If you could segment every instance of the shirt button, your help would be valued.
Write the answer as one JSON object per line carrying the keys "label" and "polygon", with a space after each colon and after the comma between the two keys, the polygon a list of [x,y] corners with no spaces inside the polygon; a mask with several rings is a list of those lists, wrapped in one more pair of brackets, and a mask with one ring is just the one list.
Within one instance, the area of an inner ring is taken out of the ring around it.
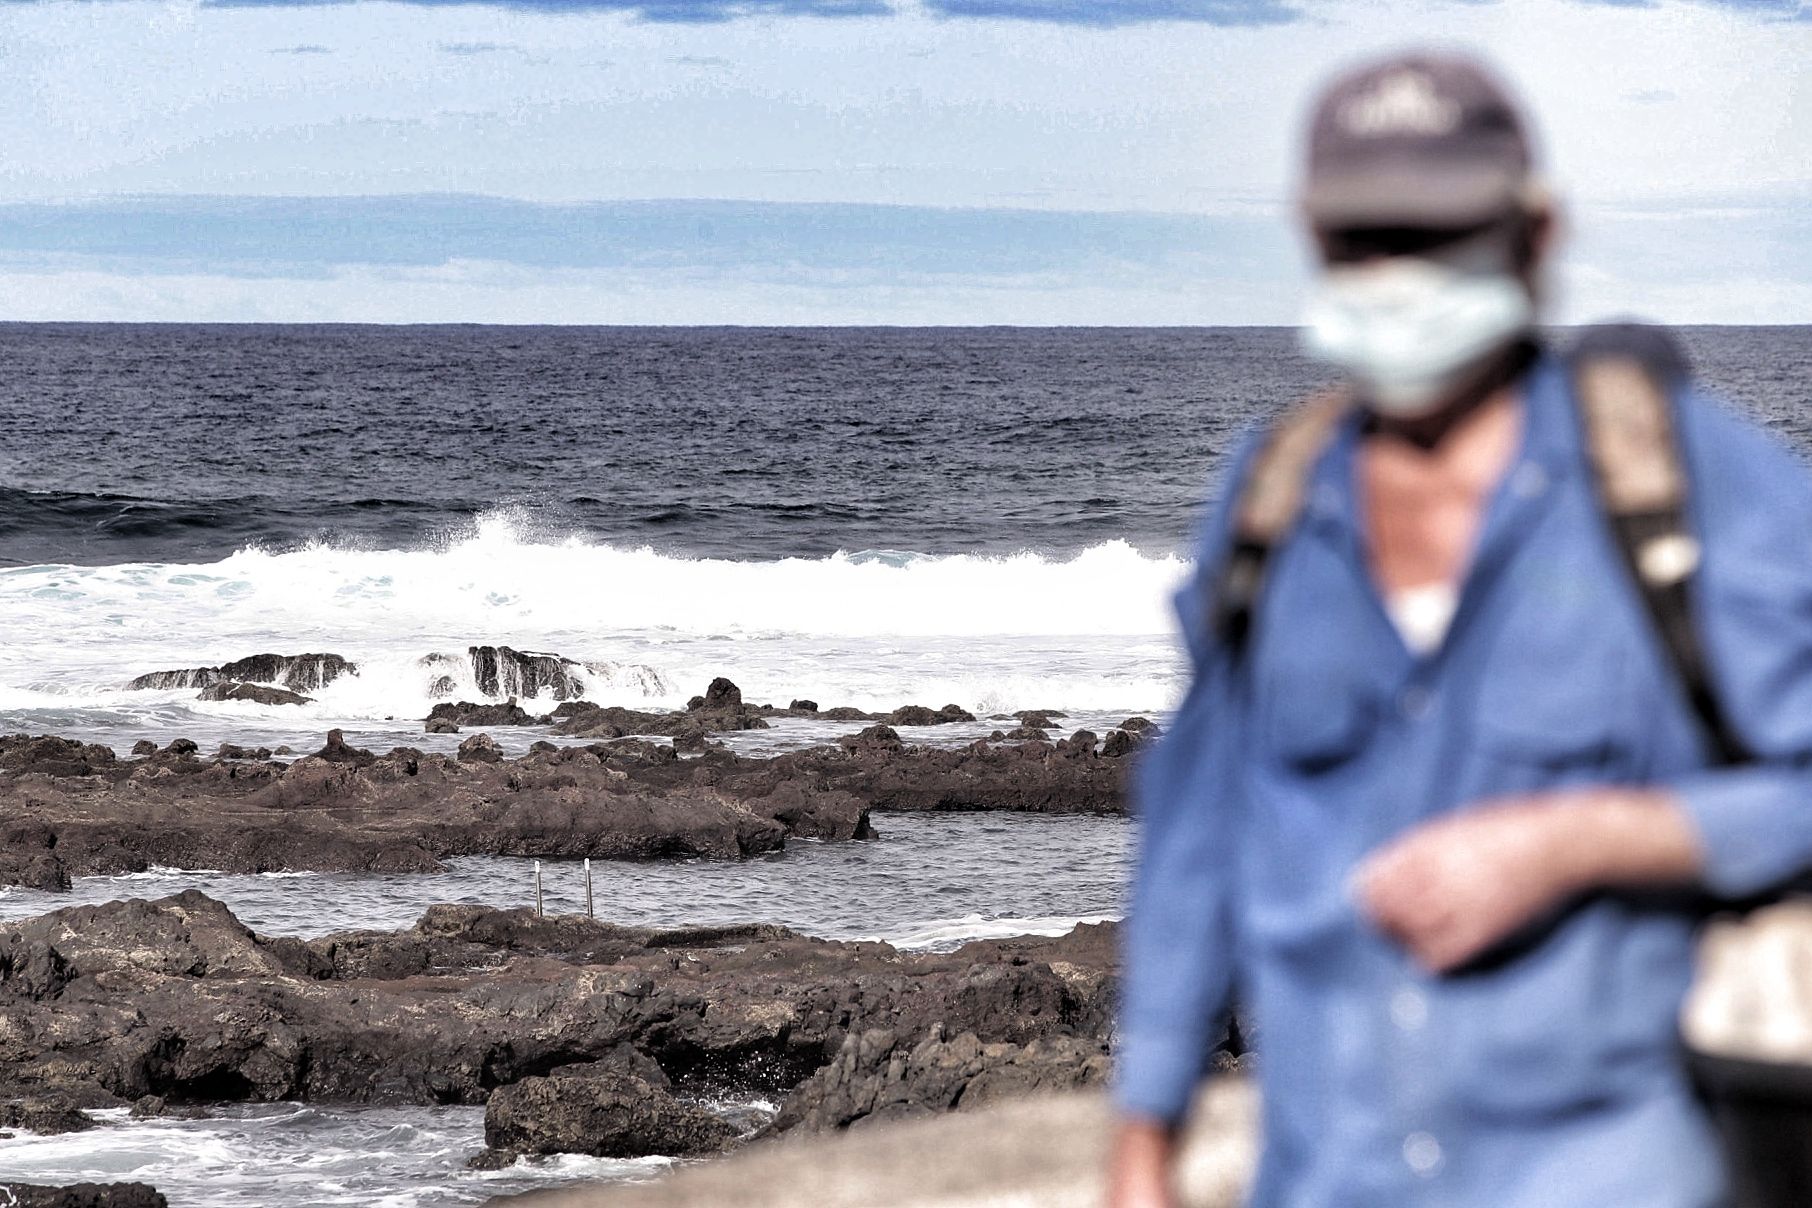
{"label": "shirt button", "polygon": [[1432,712],[1433,694],[1427,689],[1417,686],[1413,686],[1403,690],[1399,698],[1399,709],[1403,716],[1411,720],[1422,720]]}
{"label": "shirt button", "polygon": [[1403,1143],[1402,1151],[1405,1162],[1413,1172],[1422,1177],[1431,1177],[1441,1164],[1443,1156],[1440,1144],[1431,1134],[1419,1131],[1410,1134]]}
{"label": "shirt button", "polygon": [[1413,987],[1402,987],[1394,993],[1390,1002],[1390,1015],[1397,1027],[1406,1032],[1416,1031],[1426,1023],[1428,1009],[1425,994]]}

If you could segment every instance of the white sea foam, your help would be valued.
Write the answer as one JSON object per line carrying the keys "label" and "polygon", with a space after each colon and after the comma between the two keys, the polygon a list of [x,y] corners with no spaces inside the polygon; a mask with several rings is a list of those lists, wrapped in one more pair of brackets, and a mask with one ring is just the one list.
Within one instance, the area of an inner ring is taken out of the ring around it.
{"label": "white sea foam", "polygon": [[234,1208],[249,1204],[303,1204],[328,1208],[448,1208],[576,1180],[629,1181],[654,1177],[673,1162],[663,1157],[622,1160],[569,1155],[524,1161],[497,1171],[464,1170],[463,1159],[483,1145],[482,1107],[329,1108],[292,1104],[223,1106],[204,1119],[132,1119],[123,1108],[92,1112],[103,1127],[77,1134],[47,1137],[21,1133],[0,1139],[0,1168],[13,1178],[51,1184],[90,1181],[140,1180],[156,1186],[175,1203],[203,1208]]}
{"label": "white sea foam", "polygon": [[[0,570],[0,609],[8,639],[0,648],[0,726],[100,733],[283,734],[423,716],[433,702],[424,654],[489,643],[553,652],[594,665],[579,672],[590,698],[636,705],[679,705],[719,673],[733,677],[751,699],[784,703],[796,696],[875,709],[912,701],[992,712],[1030,707],[1157,711],[1171,705],[1180,686],[1167,597],[1188,568],[1176,557],[1148,555],[1115,540],[1064,558],[1029,552],[998,556],[863,552],[770,561],[695,559],[538,533],[501,512],[434,546],[411,550],[359,550],[321,544],[287,552],[244,549],[217,563],[23,567]],[[299,707],[196,701],[192,690],[125,692],[125,681],[144,672],[217,663],[266,652],[339,652],[361,666]],[[455,696],[478,699],[471,675],[455,667]]]}
{"label": "white sea foam", "polygon": [[759,561],[692,559],[565,538],[545,541],[501,513],[480,521],[469,535],[428,549],[368,551],[319,544],[280,554],[249,547],[213,565],[132,564],[87,568],[44,566],[0,571],[0,600],[22,619],[77,616],[101,609],[106,624],[124,635],[143,636],[201,624],[206,639],[254,631],[334,638],[393,630],[399,614],[422,630],[476,635],[489,631],[552,633],[644,630],[691,634],[732,634],[751,640],[794,634],[852,637],[1000,635],[1128,635],[1167,631],[1165,596],[1186,568],[1178,558],[1143,554],[1123,541],[1108,541],[1066,559],[1035,554],[935,556],[893,551],[841,552],[826,558]]}
{"label": "white sea foam", "polygon": [[975,940],[1000,939],[1030,935],[1051,937],[1065,935],[1079,925],[1119,921],[1119,914],[1100,914],[1081,916],[1054,916],[985,918],[977,914],[971,914],[959,919],[932,922],[900,931],[891,937],[892,946],[904,950],[950,950]]}

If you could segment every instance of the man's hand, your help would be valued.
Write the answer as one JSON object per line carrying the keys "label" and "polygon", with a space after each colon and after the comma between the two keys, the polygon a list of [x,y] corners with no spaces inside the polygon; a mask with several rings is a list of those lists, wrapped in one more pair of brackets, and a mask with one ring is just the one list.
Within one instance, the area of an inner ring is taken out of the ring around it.
{"label": "man's hand", "polygon": [[1602,886],[1681,883],[1693,879],[1700,867],[1700,852],[1688,819],[1665,793],[1650,790],[1591,789],[1491,802],[1427,822],[1369,856],[1354,875],[1361,903],[1379,928],[1400,941],[1429,971],[1446,972],[1466,964],[1538,916],[1577,893]]}
{"label": "man's hand", "polygon": [[1122,1120],[1116,1132],[1109,1166],[1106,1208],[1174,1208],[1176,1202],[1171,1187],[1171,1167],[1174,1150],[1172,1131],[1156,1121],[1128,1117]]}

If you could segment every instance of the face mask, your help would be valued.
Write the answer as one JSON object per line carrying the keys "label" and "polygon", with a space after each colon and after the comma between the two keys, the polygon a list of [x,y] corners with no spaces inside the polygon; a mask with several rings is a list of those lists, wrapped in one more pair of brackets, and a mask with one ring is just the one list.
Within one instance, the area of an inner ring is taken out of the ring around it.
{"label": "face mask", "polygon": [[1387,416],[1410,417],[1431,412],[1485,360],[1531,329],[1535,303],[1523,282],[1504,267],[1507,257],[1492,247],[1475,247],[1436,258],[1400,256],[1328,268],[1305,310],[1303,344],[1308,354],[1342,368],[1356,380],[1372,410]]}

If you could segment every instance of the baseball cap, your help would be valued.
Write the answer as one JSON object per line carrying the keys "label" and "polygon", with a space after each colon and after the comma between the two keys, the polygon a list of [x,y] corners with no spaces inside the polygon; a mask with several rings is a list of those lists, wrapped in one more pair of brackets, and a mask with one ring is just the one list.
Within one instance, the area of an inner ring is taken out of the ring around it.
{"label": "baseball cap", "polygon": [[1521,204],[1531,179],[1532,157],[1524,124],[1507,92],[1480,63],[1464,56],[1421,52],[1396,55],[1345,74],[1325,89],[1314,106],[1301,200],[1310,222],[1318,228],[1409,227],[1456,229],[1482,225],[1509,214]]}

